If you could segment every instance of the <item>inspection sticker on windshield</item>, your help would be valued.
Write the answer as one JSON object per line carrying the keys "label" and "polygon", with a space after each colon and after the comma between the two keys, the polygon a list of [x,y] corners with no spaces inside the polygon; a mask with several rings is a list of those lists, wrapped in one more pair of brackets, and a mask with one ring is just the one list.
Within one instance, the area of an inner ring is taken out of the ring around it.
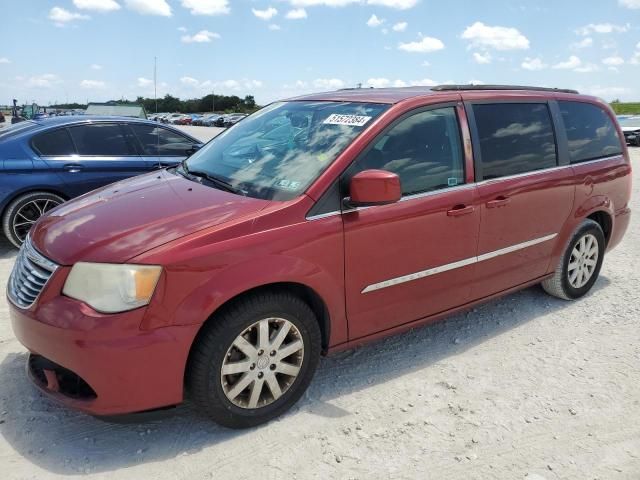
{"label": "inspection sticker on windshield", "polygon": [[328,118],[324,120],[323,124],[339,125],[356,126],[361,127],[365,125],[372,117],[368,116],[350,115],[338,114],[331,114]]}

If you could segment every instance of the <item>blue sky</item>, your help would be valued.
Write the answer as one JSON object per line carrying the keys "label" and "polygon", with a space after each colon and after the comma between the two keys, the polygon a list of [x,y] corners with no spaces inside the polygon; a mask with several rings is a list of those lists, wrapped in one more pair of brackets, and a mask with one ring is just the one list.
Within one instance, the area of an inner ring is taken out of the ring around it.
{"label": "blue sky", "polygon": [[607,99],[640,100],[640,0],[493,0],[448,2],[425,0],[4,0],[0,4],[4,40],[0,42],[0,104],[9,103],[12,98],[46,105],[55,101],[102,101],[121,97],[153,96],[153,58],[158,56],[158,94],[170,93],[185,98],[198,97],[213,91],[221,94],[254,95],[259,104],[302,93],[354,86],[395,86],[457,82],[511,83],[575,88]]}

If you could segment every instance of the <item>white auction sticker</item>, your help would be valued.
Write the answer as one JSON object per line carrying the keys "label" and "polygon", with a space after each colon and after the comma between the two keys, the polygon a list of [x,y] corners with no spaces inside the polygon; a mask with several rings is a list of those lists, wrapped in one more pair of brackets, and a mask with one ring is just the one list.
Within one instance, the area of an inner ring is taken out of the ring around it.
{"label": "white auction sticker", "polygon": [[326,124],[337,125],[341,125],[356,126],[361,127],[365,125],[371,118],[370,116],[348,115],[340,114],[332,114],[322,123]]}

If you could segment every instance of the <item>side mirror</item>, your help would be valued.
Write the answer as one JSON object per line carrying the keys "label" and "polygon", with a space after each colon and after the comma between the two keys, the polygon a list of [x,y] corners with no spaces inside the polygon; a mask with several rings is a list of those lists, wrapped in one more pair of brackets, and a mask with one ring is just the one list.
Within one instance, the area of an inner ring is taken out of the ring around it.
{"label": "side mirror", "polygon": [[383,170],[378,170],[373,169],[360,172],[352,177],[349,188],[350,197],[344,199],[345,205],[349,207],[356,207],[382,205],[394,203],[399,201],[402,195],[400,179],[397,174]]}
{"label": "side mirror", "polygon": [[194,155],[193,154],[204,146],[203,144],[193,144],[190,148],[186,150],[187,157],[188,156]]}

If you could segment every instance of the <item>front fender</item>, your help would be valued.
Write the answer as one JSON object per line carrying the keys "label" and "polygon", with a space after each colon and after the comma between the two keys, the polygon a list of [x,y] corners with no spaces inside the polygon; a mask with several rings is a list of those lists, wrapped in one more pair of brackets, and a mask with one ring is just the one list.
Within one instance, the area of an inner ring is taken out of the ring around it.
{"label": "front fender", "polygon": [[[305,222],[213,244],[206,248],[191,250],[187,241],[179,247],[181,251],[193,252],[191,258],[168,264],[157,254],[143,255],[142,262],[164,265],[164,272],[142,324],[143,330],[171,325],[202,324],[225,303],[237,296],[255,288],[283,282],[300,284],[311,289],[322,299],[328,310],[331,324],[329,344],[333,345],[347,341],[347,328],[344,297],[344,268],[342,238],[342,223],[339,216],[312,222]],[[163,253],[162,257],[176,255],[170,250]]]}

